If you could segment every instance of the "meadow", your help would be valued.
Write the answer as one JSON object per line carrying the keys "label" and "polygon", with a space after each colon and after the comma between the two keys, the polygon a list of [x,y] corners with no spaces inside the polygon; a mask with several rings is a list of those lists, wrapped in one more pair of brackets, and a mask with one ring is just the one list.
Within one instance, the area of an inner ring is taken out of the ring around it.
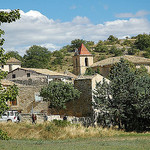
{"label": "meadow", "polygon": [[10,150],[8,149],[15,150],[51,150],[87,150],[107,150],[115,150],[119,149],[126,150],[126,149],[130,150],[146,150],[150,149],[150,134],[149,132],[141,133],[131,132],[127,132],[115,129],[110,128],[94,127],[83,127],[82,125],[76,124],[71,124],[67,122],[63,122],[55,121],[57,122],[53,122],[33,125],[28,123],[21,123],[17,124],[11,123],[1,123],[0,125],[0,129],[1,129],[7,132],[10,139],[8,140],[0,140],[0,150]]}

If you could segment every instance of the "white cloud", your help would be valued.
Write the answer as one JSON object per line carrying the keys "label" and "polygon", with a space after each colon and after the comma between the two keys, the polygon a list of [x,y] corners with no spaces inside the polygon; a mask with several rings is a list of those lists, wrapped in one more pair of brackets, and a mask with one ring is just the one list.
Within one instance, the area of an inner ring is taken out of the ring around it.
{"label": "white cloud", "polygon": [[118,18],[128,18],[139,17],[143,17],[150,14],[150,12],[149,11],[141,10],[139,11],[135,14],[129,13],[124,13],[116,14],[115,16]]}
{"label": "white cloud", "polygon": [[113,35],[117,37],[123,37],[127,35],[130,36],[136,35],[140,33],[149,33],[150,29],[150,23],[147,19],[137,18],[133,18],[126,20],[120,20],[120,19],[113,21],[109,21],[102,24],[92,24],[88,18],[79,16],[75,17],[72,21],[68,22],[64,22],[56,21],[52,19],[50,19],[40,13],[41,12],[30,10],[32,11],[30,11],[26,13],[22,11],[21,12],[21,19],[15,22],[8,24],[2,24],[1,28],[5,30],[5,34],[3,37],[5,38],[5,42],[4,47],[7,51],[12,50],[16,50],[21,54],[23,55],[28,48],[33,45],[40,45],[46,47],[50,50],[53,51],[54,49],[58,49],[62,46],[69,44],[73,40],[77,38],[81,39],[90,40],[97,42],[99,40],[103,40],[107,39],[109,35]]}
{"label": "white cloud", "polygon": [[72,23],[79,24],[89,24],[90,22],[90,20],[86,17],[76,16],[78,17],[75,17],[72,21]]}

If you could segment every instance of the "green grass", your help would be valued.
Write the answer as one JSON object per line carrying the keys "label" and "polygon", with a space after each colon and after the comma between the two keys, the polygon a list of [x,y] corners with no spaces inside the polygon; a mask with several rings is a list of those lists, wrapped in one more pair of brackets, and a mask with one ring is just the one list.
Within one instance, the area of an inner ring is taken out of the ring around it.
{"label": "green grass", "polygon": [[8,149],[15,150],[121,150],[149,150],[150,148],[150,136],[145,136],[147,135],[143,136],[124,136],[114,137],[98,138],[94,138],[78,139],[58,140],[48,140],[50,141],[42,140],[14,140],[4,141],[0,141],[0,149],[3,150],[10,150]]}

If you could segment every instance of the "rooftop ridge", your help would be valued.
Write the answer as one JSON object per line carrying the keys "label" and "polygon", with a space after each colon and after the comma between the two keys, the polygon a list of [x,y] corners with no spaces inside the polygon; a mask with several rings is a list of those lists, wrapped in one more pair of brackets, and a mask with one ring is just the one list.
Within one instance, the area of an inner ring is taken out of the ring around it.
{"label": "rooftop ridge", "polygon": [[91,54],[88,50],[83,43],[82,43],[78,50],[79,55],[91,55]]}

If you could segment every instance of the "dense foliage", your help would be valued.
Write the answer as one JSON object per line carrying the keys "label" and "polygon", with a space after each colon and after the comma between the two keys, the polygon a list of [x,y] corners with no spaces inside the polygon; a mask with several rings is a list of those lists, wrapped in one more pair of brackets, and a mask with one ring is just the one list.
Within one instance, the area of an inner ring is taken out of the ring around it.
{"label": "dense foliage", "polygon": [[11,138],[7,135],[9,134],[1,129],[0,130],[0,140],[9,140]]}
{"label": "dense foliage", "polygon": [[32,68],[47,68],[48,64],[49,60],[50,62],[50,57],[51,53],[47,50],[49,49],[39,46],[34,45],[30,47],[29,50],[26,51],[26,53],[23,58],[24,58],[23,67]]}
{"label": "dense foliage", "polygon": [[49,84],[41,89],[40,94],[44,99],[45,101],[49,101],[50,102],[50,106],[51,108],[62,109],[62,108],[65,109],[66,107],[66,102],[68,102],[72,100],[74,100],[78,98],[79,98],[80,94],[80,92],[76,89],[74,89],[73,85],[71,83],[67,83],[59,81],[58,82],[54,81],[51,81]]}
{"label": "dense foliage", "polygon": [[17,51],[9,51],[5,54],[8,55],[10,57],[16,58],[18,60],[23,61],[22,55],[21,57]]}
{"label": "dense foliage", "polygon": [[106,110],[103,112],[108,112],[109,110],[109,116],[107,119],[111,120],[113,123],[113,125],[117,125],[120,127],[118,128],[123,128],[127,130],[147,130],[150,126],[150,111],[149,113],[150,107],[150,77],[146,72],[141,74],[141,70],[130,68],[130,64],[124,60],[122,59],[121,58],[120,62],[113,66],[110,72],[110,78],[111,82],[108,84],[104,79],[103,83],[98,83],[96,88],[94,92],[95,96],[94,97],[95,102],[95,106],[100,107],[100,109]]}
{"label": "dense foliage", "polygon": [[[4,111],[8,109],[8,107],[6,103],[7,101],[11,101],[15,100],[17,95],[18,95],[18,90],[16,86],[17,85],[13,85],[7,88],[8,89],[3,88],[1,84],[1,80],[5,78],[7,74],[7,73],[3,71],[0,68],[0,114]],[[0,11],[0,26],[1,24],[2,23],[9,23],[15,21],[20,18],[19,10],[13,10],[9,12]],[[4,42],[4,40],[2,37],[0,40],[0,64],[5,64],[8,58],[8,55],[4,55],[4,48],[3,50],[2,46]],[[3,33],[4,35],[4,31],[0,29],[0,38]]]}

